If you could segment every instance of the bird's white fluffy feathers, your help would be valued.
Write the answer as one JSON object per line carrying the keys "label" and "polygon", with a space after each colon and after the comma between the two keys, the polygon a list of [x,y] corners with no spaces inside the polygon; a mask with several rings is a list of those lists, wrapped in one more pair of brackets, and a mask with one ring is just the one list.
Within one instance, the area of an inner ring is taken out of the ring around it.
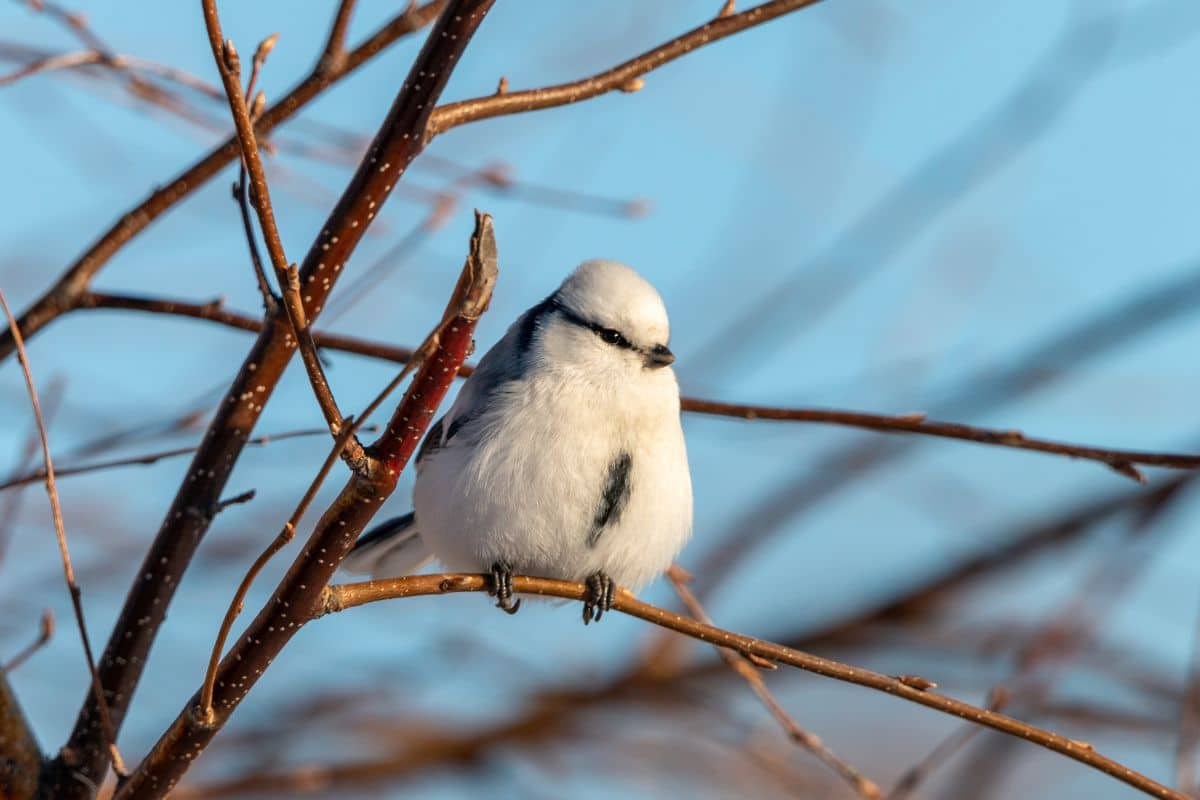
{"label": "bird's white fluffy feathers", "polygon": [[[678,385],[670,367],[646,368],[634,351],[604,343],[597,334],[554,313],[545,313],[525,351],[520,350],[526,317],[519,319],[485,357],[444,420],[440,434],[445,443],[421,461],[414,491],[415,520],[424,547],[370,548],[380,557],[373,561],[367,551],[352,566],[383,576],[407,573],[410,562],[432,552],[449,570],[480,572],[503,560],[517,573],[581,581],[601,570],[619,584],[636,590],[668,567],[690,534],[692,522],[691,485],[680,419]],[[622,332],[636,348],[666,344],[669,334],[668,316],[656,290],[629,267],[610,261],[587,261],[567,278],[554,297],[587,321]],[[612,461],[624,452],[630,459],[628,498],[618,515],[589,543]],[[462,429],[447,437],[457,419]]]}

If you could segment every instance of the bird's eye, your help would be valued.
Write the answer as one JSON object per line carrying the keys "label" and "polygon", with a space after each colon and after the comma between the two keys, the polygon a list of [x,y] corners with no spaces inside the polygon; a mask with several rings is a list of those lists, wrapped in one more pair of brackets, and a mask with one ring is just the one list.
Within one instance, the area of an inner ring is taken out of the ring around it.
{"label": "bird's eye", "polygon": [[603,328],[598,331],[598,334],[603,341],[612,345],[620,345],[624,346],[627,342],[621,333],[615,329],[607,328]]}

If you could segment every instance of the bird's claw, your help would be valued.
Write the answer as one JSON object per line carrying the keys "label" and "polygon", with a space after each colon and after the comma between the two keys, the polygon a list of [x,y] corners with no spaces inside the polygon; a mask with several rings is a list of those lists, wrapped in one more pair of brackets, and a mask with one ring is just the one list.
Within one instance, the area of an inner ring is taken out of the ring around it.
{"label": "bird's claw", "polygon": [[518,598],[514,601],[512,585],[512,567],[508,562],[500,561],[492,565],[491,572],[492,586],[488,593],[497,598],[496,607],[511,615],[517,613],[522,601]]}
{"label": "bird's claw", "polygon": [[616,586],[615,582],[604,572],[598,572],[589,577],[586,582],[588,593],[585,599],[583,609],[583,621],[586,626],[592,621],[599,621],[604,612],[612,609]]}

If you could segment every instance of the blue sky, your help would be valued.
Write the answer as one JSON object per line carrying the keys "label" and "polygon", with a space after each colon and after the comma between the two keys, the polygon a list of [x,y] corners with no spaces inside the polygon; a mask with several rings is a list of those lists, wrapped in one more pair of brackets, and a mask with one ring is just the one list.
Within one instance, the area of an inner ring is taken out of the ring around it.
{"label": "blue sky", "polygon": [[[503,273],[477,338],[483,348],[585,257],[624,259],[657,285],[669,306],[683,391],[722,400],[911,412],[1105,446],[1195,450],[1200,321],[1183,312],[1087,362],[1039,364],[1054,381],[1000,403],[977,401],[984,384],[1052,336],[1138,293],[1200,272],[1197,71],[1200,66],[1200,7],[1189,0],[829,1],[702,50],[649,75],[642,91],[456,129],[432,143],[428,155],[473,168],[503,161],[517,180],[648,205],[643,218],[581,213],[478,190],[462,197],[450,219],[332,328],[379,340],[413,345],[431,325],[460,265],[475,206],[495,214]],[[1079,499],[1127,489],[1119,476],[1092,464],[951,442],[924,442],[883,470],[785,518],[775,539],[730,575],[709,610],[722,623],[760,635],[827,620],[891,594],[1017,524]],[[63,74],[37,76],[0,90],[0,287],[22,308],[125,210],[192,162],[228,129],[219,108],[196,101],[222,127],[209,131],[138,104],[112,83]],[[103,432],[181,414],[230,380],[251,340],[244,334],[183,321],[89,311],[58,321],[29,345],[38,381],[65,378],[63,409],[50,433],[63,454]],[[365,609],[302,634],[234,721],[253,720],[301,688],[372,680],[445,631],[513,650],[548,647],[559,663],[611,668],[646,636],[641,625],[624,619],[584,633],[573,610],[545,606],[512,620],[494,620],[478,597]],[[176,599],[125,733],[131,751],[146,747],[200,680],[203,654],[250,551],[274,533],[327,446],[313,438],[246,452],[229,490],[258,489],[258,500],[220,516]],[[682,1],[596,5],[498,2],[448,86],[447,100],[492,92],[501,74],[517,89],[570,79],[610,66],[701,22],[719,3]],[[820,475],[837,449],[877,435],[843,430],[687,417],[685,423],[696,490],[697,533],[682,561],[692,566],[760,501],[803,475]],[[205,300],[222,295],[233,309],[259,308],[226,170],[121,251],[97,278],[96,289]],[[102,642],[133,570],[187,464],[174,462],[62,481],[62,493],[94,638]],[[85,684],[41,493],[28,492],[0,585],[14,613],[0,628],[8,653],[28,638],[40,607],[57,609],[61,633],[15,680],[47,747],[63,739]],[[1197,607],[1197,502],[1186,497],[1163,522],[1163,538],[1100,637],[1139,653],[1182,681]],[[216,82],[198,5],[77,3],[115,50],[171,64]],[[281,34],[261,81],[270,100],[308,70],[326,28],[328,4],[222,3],[223,26],[245,55],[269,32]],[[283,148],[267,165],[287,252],[303,253],[347,179],[351,165],[306,159]],[[876,708],[929,734],[896,754],[896,769],[920,756],[949,723],[869,694],[802,677],[784,685],[840,750],[865,758],[865,737],[836,710]],[[408,39],[313,104],[301,115],[365,138],[376,128],[421,40]],[[960,619],[1044,619],[1070,598],[1101,549],[1029,573],[964,600]],[[418,198],[397,192],[350,263],[350,280],[377,262],[427,211]],[[504,705],[470,672],[395,701],[472,716]],[[301,370],[291,369],[258,428],[264,434],[320,424]],[[337,354],[329,374],[343,406],[361,408],[394,371],[389,365]],[[17,4],[0,5],[0,40],[57,50],[76,47],[63,30]],[[16,453],[28,430],[21,375],[10,362],[0,374],[0,452]],[[1170,773],[1172,741],[1114,736],[1107,748],[1163,778]],[[1058,789],[1125,797],[1117,784],[1065,766],[1054,773]],[[391,13],[394,4],[363,0],[350,35],[355,41]],[[438,189],[447,179],[429,160],[416,162],[405,182]],[[441,777],[424,788],[451,796],[471,790],[469,780]],[[977,675],[946,688],[977,699],[987,686]],[[905,672],[904,653],[885,653],[872,667]],[[353,674],[333,678],[325,665],[332,648]],[[312,141],[311,128],[288,126],[279,141]],[[409,477],[389,507],[406,511]]]}

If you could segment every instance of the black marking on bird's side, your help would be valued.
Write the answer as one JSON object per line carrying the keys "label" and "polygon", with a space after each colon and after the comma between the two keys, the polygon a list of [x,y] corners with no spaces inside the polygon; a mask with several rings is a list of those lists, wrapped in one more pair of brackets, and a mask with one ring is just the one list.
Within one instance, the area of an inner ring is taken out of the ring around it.
{"label": "black marking on bird's side", "polygon": [[604,489],[588,539],[588,547],[595,547],[607,526],[617,523],[629,500],[631,492],[630,476],[632,464],[632,457],[628,452],[622,452],[609,465]]}
{"label": "black marking on bird's side", "polygon": [[414,526],[415,518],[415,512],[410,512],[405,515],[383,522],[359,538],[350,552],[352,553],[359,552],[403,533]]}
{"label": "black marking on bird's side", "polygon": [[520,321],[516,347],[516,355],[519,361],[523,362],[525,357],[532,345],[534,336],[539,326],[547,314],[555,308],[556,300],[556,294],[552,294],[525,312]]}
{"label": "black marking on bird's side", "polygon": [[[442,432],[444,417],[437,420],[429,430],[417,453],[416,459],[416,463],[420,464],[426,457],[431,455],[443,446],[442,437]],[[452,423],[452,431],[455,430]]]}

